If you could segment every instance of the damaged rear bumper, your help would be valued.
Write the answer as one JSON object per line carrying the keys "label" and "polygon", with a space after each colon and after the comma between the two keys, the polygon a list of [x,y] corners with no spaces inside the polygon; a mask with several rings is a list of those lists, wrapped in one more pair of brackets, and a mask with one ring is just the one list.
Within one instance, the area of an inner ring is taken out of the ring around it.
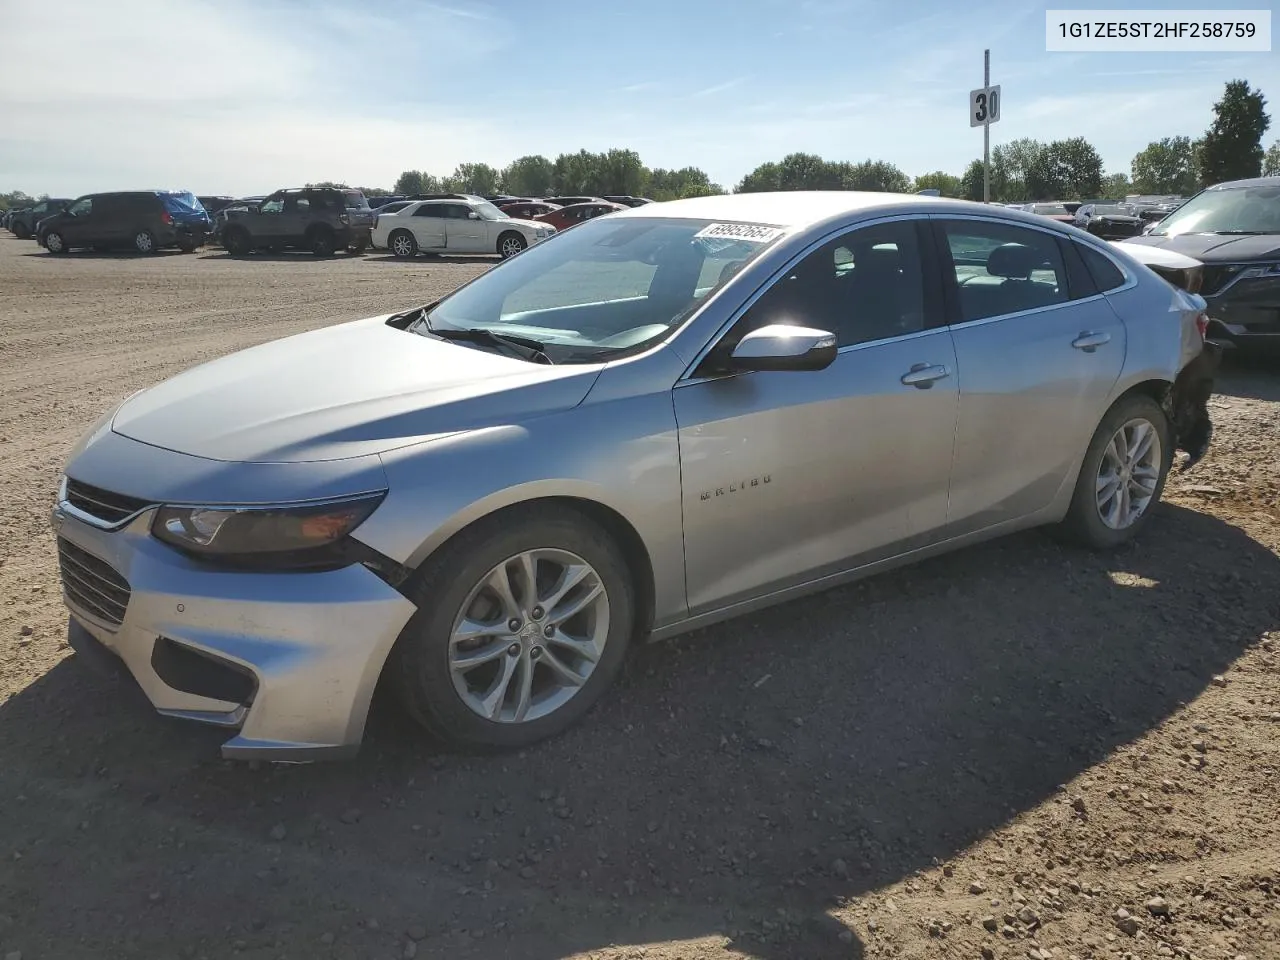
{"label": "damaged rear bumper", "polygon": [[1208,407],[1208,400],[1212,394],[1215,379],[1222,360],[1223,348],[1215,342],[1206,341],[1200,354],[1182,369],[1166,399],[1166,411],[1174,430],[1176,447],[1189,454],[1181,469],[1188,470],[1204,456],[1212,438],[1213,426]]}

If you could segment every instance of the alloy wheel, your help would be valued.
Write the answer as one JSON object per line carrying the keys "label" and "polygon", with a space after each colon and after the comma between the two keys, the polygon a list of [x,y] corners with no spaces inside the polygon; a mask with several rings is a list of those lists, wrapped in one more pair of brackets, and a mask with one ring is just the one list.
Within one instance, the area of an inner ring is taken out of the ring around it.
{"label": "alloy wheel", "polygon": [[1115,433],[1103,451],[1096,480],[1096,501],[1099,516],[1105,525],[1114,530],[1126,529],[1136,523],[1152,503],[1159,484],[1163,455],[1160,435],[1154,425],[1144,418],[1136,418],[1126,422]]}
{"label": "alloy wheel", "polygon": [[61,235],[57,233],[51,233],[46,236],[45,241],[46,248],[51,252],[56,253],[62,252],[64,244]]}
{"label": "alloy wheel", "polygon": [[503,239],[500,252],[505,259],[514,256],[519,253],[524,249],[523,245],[516,237],[507,237]]}
{"label": "alloy wheel", "polygon": [[583,688],[601,658],[609,631],[609,598],[598,572],[580,556],[560,549],[536,549],[519,553],[493,568],[470,591],[453,623],[448,650],[449,668],[455,691],[470,710],[487,720],[503,723],[525,723],[547,716],[564,705]]}
{"label": "alloy wheel", "polygon": [[413,242],[411,238],[403,234],[398,234],[391,240],[391,247],[392,251],[396,256],[407,257],[413,255]]}
{"label": "alloy wheel", "polygon": [[154,241],[151,235],[148,231],[141,231],[135,235],[134,241],[135,247],[140,253],[151,253],[154,247]]}

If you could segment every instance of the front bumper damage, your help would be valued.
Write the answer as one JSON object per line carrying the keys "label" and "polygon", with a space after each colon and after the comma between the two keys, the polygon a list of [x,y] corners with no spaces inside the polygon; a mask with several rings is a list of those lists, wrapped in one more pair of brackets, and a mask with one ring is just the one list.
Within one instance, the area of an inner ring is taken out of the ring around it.
{"label": "front bumper damage", "polygon": [[78,520],[59,505],[54,511],[65,602],[72,614],[68,642],[91,662],[120,664],[131,674],[159,714],[222,726],[237,732],[220,751],[225,758],[301,761],[351,756],[359,749],[372,696],[386,656],[416,607],[369,568],[358,564],[327,572],[259,574],[207,570],[171,550],[148,534],[153,510],[141,514],[121,530],[103,531]]}

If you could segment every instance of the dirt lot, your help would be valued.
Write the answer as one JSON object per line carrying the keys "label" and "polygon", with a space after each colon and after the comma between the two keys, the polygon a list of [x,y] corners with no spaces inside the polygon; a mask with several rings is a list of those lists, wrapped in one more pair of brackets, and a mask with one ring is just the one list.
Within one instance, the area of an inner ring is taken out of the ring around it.
{"label": "dirt lot", "polygon": [[439,754],[387,705],[378,708],[363,755],[347,765],[261,767],[218,760],[219,733],[155,717],[132,686],[92,675],[69,653],[47,514],[65,451],[108,405],[195,362],[281,335],[422,302],[487,268],[488,262],[289,257],[232,261],[217,251],[191,256],[55,258],[0,232],[0,933],[0,957],[43,958],[663,958],[1003,957],[1280,958],[1280,370],[1232,370],[1212,404],[1219,427],[1215,450],[1196,471],[1172,479],[1157,522],[1137,548],[1105,558],[1065,549],[1034,532],[637,651],[618,690],[575,732],[524,754],[479,760]]}

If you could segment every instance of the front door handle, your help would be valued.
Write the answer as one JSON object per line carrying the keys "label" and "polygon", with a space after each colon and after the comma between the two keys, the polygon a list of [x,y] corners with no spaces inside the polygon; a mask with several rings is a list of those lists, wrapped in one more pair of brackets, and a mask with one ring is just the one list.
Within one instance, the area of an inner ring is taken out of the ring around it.
{"label": "front door handle", "polygon": [[1111,339],[1111,334],[1104,332],[1090,332],[1086,331],[1081,333],[1072,343],[1072,347],[1091,353],[1095,351],[1098,346],[1108,343]]}
{"label": "front door handle", "polygon": [[901,377],[901,383],[923,389],[929,389],[934,382],[950,376],[951,370],[945,365],[933,365],[925,363],[919,363],[912,366],[910,370]]}

